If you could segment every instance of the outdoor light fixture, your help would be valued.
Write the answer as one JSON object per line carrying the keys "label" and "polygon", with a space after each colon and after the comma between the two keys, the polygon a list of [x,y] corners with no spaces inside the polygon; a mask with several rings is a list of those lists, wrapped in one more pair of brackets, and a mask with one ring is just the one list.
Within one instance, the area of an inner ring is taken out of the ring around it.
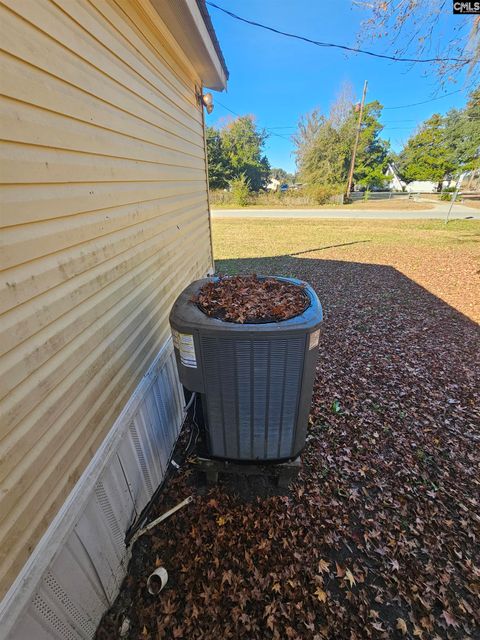
{"label": "outdoor light fixture", "polygon": [[203,94],[200,88],[197,87],[195,94],[198,106],[204,106],[208,114],[212,113],[213,109],[214,109],[213,98],[212,94],[209,92]]}
{"label": "outdoor light fixture", "polygon": [[206,109],[208,114],[212,113],[212,112],[214,108],[213,102],[213,98],[212,94],[208,92],[208,93],[203,94],[202,98],[202,102]]}

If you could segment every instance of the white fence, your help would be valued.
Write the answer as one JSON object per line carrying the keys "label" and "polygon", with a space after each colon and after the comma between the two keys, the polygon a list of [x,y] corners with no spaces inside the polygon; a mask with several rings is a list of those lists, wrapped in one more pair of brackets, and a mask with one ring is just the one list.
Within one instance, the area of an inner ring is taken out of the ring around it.
{"label": "white fence", "polygon": [[351,192],[349,198],[353,201],[358,201],[362,200],[369,201],[376,200],[374,201],[381,200],[400,199],[405,200],[417,198],[419,194],[415,193],[402,192],[382,191],[375,192],[374,190],[370,192]]}

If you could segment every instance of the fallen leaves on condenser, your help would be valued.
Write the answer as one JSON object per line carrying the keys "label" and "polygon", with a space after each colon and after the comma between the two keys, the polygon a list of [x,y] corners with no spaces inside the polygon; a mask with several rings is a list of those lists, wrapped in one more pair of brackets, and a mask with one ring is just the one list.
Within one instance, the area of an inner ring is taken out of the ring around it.
{"label": "fallen leaves on condenser", "polygon": [[[121,594],[98,630],[98,638],[116,638],[123,615],[131,619],[129,638],[153,639],[338,640],[388,639],[461,640],[480,637],[479,496],[480,426],[478,376],[479,332],[475,323],[391,267],[329,260],[276,259],[276,273],[288,273],[314,284],[325,310],[308,436],[300,474],[286,495],[245,498],[225,481],[209,490],[188,462],[167,484],[151,517],[162,513],[194,491],[196,499],[137,542]],[[146,591],[147,575],[159,562],[169,570],[169,584],[156,598]],[[266,274],[272,263],[258,259],[255,269]]]}
{"label": "fallen leaves on condenser", "polygon": [[249,323],[276,322],[288,319],[303,313],[309,304],[309,300],[302,286],[272,278],[259,278],[255,275],[222,277],[215,281],[211,281],[202,286],[194,301],[205,314],[230,322],[241,323]]}

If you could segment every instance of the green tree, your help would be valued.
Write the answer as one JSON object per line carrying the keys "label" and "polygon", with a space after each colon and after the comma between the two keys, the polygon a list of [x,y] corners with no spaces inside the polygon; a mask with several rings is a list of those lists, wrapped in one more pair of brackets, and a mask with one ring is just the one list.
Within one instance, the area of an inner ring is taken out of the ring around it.
{"label": "green tree", "polygon": [[274,178],[278,180],[283,184],[284,183],[289,185],[294,184],[295,180],[295,174],[288,172],[282,168],[271,168],[269,177],[270,179]]}
{"label": "green tree", "polygon": [[228,188],[229,182],[232,178],[233,172],[228,159],[224,152],[221,136],[219,131],[213,127],[206,127],[206,137],[208,164],[209,189],[223,189]]}
{"label": "green tree", "polygon": [[407,181],[416,180],[432,180],[440,182],[447,176],[457,176],[464,171],[476,169],[480,167],[480,88],[478,87],[470,93],[467,103],[463,109],[452,109],[444,116],[436,114],[422,124],[419,129],[409,140],[399,156],[397,164],[403,176]]}
{"label": "green tree", "polygon": [[247,205],[249,201],[250,192],[250,188],[248,180],[244,174],[243,174],[231,180],[231,191],[234,203],[242,207]]}
{"label": "green tree", "polygon": [[[333,106],[328,117],[323,115],[317,110],[301,118],[294,140],[296,147],[297,163],[302,181],[311,185],[336,185],[341,192],[347,180],[358,117],[355,107],[351,102],[345,104],[345,91]],[[382,106],[376,101],[365,105],[354,173],[354,182],[367,187],[379,186],[385,181],[384,174],[387,167],[389,150],[388,143],[379,137],[383,127],[379,122]]]}
{"label": "green tree", "polygon": [[480,86],[470,93],[465,109],[452,109],[446,115],[444,121],[445,139],[445,143],[448,149],[449,159],[450,164],[454,167],[454,173],[459,173],[464,170],[471,170],[480,167]]}
{"label": "green tree", "polygon": [[385,140],[381,139],[380,134],[383,128],[379,120],[381,116],[382,106],[378,101],[374,101],[365,105],[356,158],[354,173],[354,183],[368,188],[377,187],[381,187],[385,181],[385,172],[387,168],[389,159],[389,145]]}
{"label": "green tree", "polygon": [[300,117],[297,127],[297,130],[293,137],[293,141],[295,145],[295,152],[297,166],[302,180],[307,180],[310,176],[311,171],[315,166],[310,166],[313,162],[313,150],[316,140],[322,129],[326,121],[325,117],[318,108],[311,112]]}
{"label": "green tree", "polygon": [[251,190],[257,191],[264,187],[270,172],[269,162],[263,152],[264,145],[267,137],[266,131],[257,128],[253,116],[248,115],[237,118],[220,130],[222,148],[228,163],[233,178],[238,178],[243,174],[248,181]]}
{"label": "green tree", "polygon": [[428,180],[440,183],[448,173],[455,169],[450,148],[447,143],[447,138],[445,134],[445,124],[443,119],[439,114],[435,114],[423,123],[418,132],[411,137],[400,154],[398,166],[400,171],[407,182],[418,180]]}
{"label": "green tree", "polygon": [[[295,140],[297,144],[297,160],[301,181],[309,185],[339,185],[346,180],[348,168],[348,161],[346,150],[348,143],[345,139],[346,132],[345,127],[335,128],[329,120],[323,116],[310,114],[310,121],[305,120],[300,126],[300,130],[306,132],[308,137],[304,137],[304,133],[299,133]],[[313,120],[316,120],[317,127],[314,135],[311,134]]]}

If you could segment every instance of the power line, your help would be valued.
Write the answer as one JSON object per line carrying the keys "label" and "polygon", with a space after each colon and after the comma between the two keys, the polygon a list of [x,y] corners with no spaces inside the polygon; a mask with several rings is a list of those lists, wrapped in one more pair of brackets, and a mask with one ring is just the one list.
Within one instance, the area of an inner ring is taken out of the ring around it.
{"label": "power line", "polygon": [[[426,104],[426,103],[444,98],[462,91],[470,89],[473,85],[473,83],[467,87],[453,91],[431,99],[409,105],[398,106],[394,107],[384,107],[384,109],[394,109],[405,108],[411,106],[415,106],[418,104]],[[275,132],[274,129],[297,129],[297,126],[290,126],[263,127],[264,130],[269,132],[272,135],[283,139],[290,142],[293,134],[289,134],[283,135]],[[394,127],[388,126],[388,121],[381,123],[383,128],[387,125],[388,130],[404,130],[411,129],[411,126],[402,127],[396,126]],[[241,115],[231,109],[216,99],[215,103],[237,117],[241,117]],[[464,118],[472,120],[480,119],[479,117],[466,114],[459,114],[457,118]],[[410,122],[416,122],[412,119],[402,119],[404,120],[390,121],[391,123]]]}
{"label": "power line", "polygon": [[[446,97],[471,89],[475,83],[471,83],[471,84],[467,86],[448,93],[425,100],[419,102],[402,105],[390,106],[383,106],[383,110],[393,110],[407,108],[420,105],[426,104],[431,102],[440,100]],[[232,113],[232,114],[237,116],[240,115],[231,110],[216,99],[216,103]],[[295,129],[297,126],[292,126],[288,126],[276,127],[272,127],[269,129],[281,129],[291,128]]]}
{"label": "power line", "polygon": [[[268,128],[264,127],[265,130],[270,132],[270,134],[281,138],[285,140],[290,141],[290,138],[284,135],[276,133],[277,132],[272,131],[273,127],[272,128]],[[215,101],[217,105],[218,105],[237,117],[241,117],[240,115],[229,108],[216,99]],[[291,128],[295,128],[297,127],[293,127]]]}
{"label": "power line", "polygon": [[384,110],[389,110],[407,108],[420,105],[439,100],[463,91],[466,89],[462,88],[451,92],[426,100],[414,103],[389,107],[383,107]]}
{"label": "power line", "polygon": [[234,115],[238,117],[242,117],[240,115],[229,108],[223,104],[217,99],[215,99],[215,104],[220,106]]}
{"label": "power line", "polygon": [[[297,126],[277,126],[273,127],[262,127],[272,135],[282,138],[286,140],[290,141],[289,134],[283,135],[275,132],[276,129],[297,129]],[[411,126],[401,127],[396,126],[394,127],[389,126],[389,124],[405,122],[418,122],[414,119],[402,119],[398,120],[381,122],[382,126],[387,126],[388,130],[411,129]],[[216,104],[228,111],[233,115],[240,118],[241,116],[216,99]],[[458,118],[465,118],[475,120],[480,118],[466,114],[460,114]],[[439,98],[435,98],[432,100],[436,100],[452,94],[445,94]],[[390,107],[390,109],[395,108],[402,108],[400,107]],[[430,102],[430,100],[422,103]],[[451,93],[456,93],[456,91]]]}
{"label": "power line", "polygon": [[249,19],[244,18],[214,3],[207,0],[206,4],[218,10],[235,19],[250,25],[254,26],[294,39],[300,40],[320,47],[335,48],[356,53],[359,53],[373,57],[385,59],[397,62],[420,63],[445,62],[459,62],[467,64],[472,60],[469,58],[429,58],[423,59],[405,58],[376,53],[370,51],[338,44],[313,40],[307,37],[282,31],[278,29],[265,25]]}

